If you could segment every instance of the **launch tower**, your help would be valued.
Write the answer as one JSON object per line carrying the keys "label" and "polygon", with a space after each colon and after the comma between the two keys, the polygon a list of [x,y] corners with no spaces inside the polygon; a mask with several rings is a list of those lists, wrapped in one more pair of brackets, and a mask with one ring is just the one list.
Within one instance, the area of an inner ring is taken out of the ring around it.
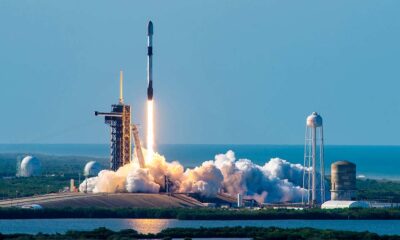
{"label": "launch tower", "polygon": [[121,70],[120,75],[120,96],[118,104],[113,104],[111,108],[111,112],[95,112],[96,116],[100,115],[104,116],[106,124],[110,125],[111,129],[111,141],[110,164],[110,169],[114,171],[118,170],[118,168],[130,162],[131,158],[131,109],[130,105],[124,104],[123,97],[123,73]]}

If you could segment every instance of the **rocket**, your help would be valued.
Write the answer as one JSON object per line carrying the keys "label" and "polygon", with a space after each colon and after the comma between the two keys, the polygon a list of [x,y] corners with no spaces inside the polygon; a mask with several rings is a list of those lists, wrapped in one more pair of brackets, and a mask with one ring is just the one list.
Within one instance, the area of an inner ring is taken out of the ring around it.
{"label": "rocket", "polygon": [[150,21],[149,20],[148,27],[148,31],[147,35],[148,39],[147,52],[147,61],[148,59],[147,66],[147,78],[148,82],[147,93],[148,100],[152,100],[153,98],[153,81],[152,74],[152,59],[153,51],[152,47],[153,27],[153,23]]}

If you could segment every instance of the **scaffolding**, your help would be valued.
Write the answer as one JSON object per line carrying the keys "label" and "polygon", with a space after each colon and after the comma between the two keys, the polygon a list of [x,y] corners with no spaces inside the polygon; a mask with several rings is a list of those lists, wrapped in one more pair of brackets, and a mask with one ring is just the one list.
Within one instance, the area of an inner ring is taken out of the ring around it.
{"label": "scaffolding", "polygon": [[120,167],[130,162],[131,156],[131,118],[131,109],[129,105],[120,104],[116,105],[112,105],[112,110],[109,114],[105,113],[99,113],[96,115],[105,115],[105,123],[110,125],[111,129],[110,164],[110,168],[115,171]]}
{"label": "scaffolding", "polygon": [[110,154],[110,169],[114,171],[118,170],[118,168],[126,164],[130,163],[131,157],[131,109],[130,105],[124,104],[123,99],[123,90],[122,92],[123,84],[123,76],[121,70],[120,75],[120,94],[119,103],[112,105],[111,112],[95,112],[95,116],[102,115],[105,117],[105,123],[110,125],[111,129]]}

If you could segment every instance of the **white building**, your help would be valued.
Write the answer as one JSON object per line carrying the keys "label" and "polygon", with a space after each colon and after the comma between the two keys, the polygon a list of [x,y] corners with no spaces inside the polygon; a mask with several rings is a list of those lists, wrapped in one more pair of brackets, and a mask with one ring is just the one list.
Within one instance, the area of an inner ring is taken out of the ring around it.
{"label": "white building", "polygon": [[367,202],[359,201],[341,201],[331,200],[323,203],[321,206],[322,209],[330,209],[349,208],[368,208],[370,207],[368,203]]}

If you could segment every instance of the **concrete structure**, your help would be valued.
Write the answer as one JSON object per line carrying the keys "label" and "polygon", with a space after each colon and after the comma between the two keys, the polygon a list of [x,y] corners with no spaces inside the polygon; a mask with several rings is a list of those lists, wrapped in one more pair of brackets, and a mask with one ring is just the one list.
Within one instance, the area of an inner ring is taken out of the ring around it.
{"label": "concrete structure", "polygon": [[339,161],[331,164],[331,200],[355,200],[356,196],[356,165],[350,162],[346,161]]}
{"label": "concrete structure", "polygon": [[[304,155],[304,165],[305,167],[303,173],[303,186],[307,191],[307,197],[303,194],[302,198],[302,202],[305,203],[311,207],[313,207],[325,201],[325,184],[324,161],[324,150],[323,127],[323,121],[321,116],[318,113],[314,112],[309,116],[307,117],[306,122],[305,150]],[[319,174],[317,171],[319,168]]]}
{"label": "concrete structure", "polygon": [[86,177],[90,177],[97,176],[98,174],[102,169],[101,165],[98,162],[94,161],[90,161],[85,165],[83,175]]}
{"label": "concrete structure", "polygon": [[90,207],[113,208],[123,208],[127,207],[138,208],[152,207],[163,208],[190,207],[204,207],[203,203],[185,194],[174,194],[170,195],[164,194],[134,193],[101,193],[95,194],[73,193],[67,192],[69,193],[63,193],[40,195],[29,197],[14,199],[0,200],[0,207],[20,206],[36,204],[41,206],[44,208],[54,208],[77,207]]}
{"label": "concrete structure", "polygon": [[103,112],[95,112],[95,115],[101,115],[105,116],[105,123],[110,125],[111,129],[111,150],[110,165],[110,169],[116,171],[120,167],[130,162],[131,158],[131,109],[130,105],[124,104],[123,97],[123,74],[121,70],[120,75],[120,94],[119,103],[112,105],[112,111],[107,113]]}
{"label": "concrete structure", "polygon": [[70,189],[69,187],[70,191],[71,192],[76,192],[76,188],[74,179],[70,179]]}
{"label": "concrete structure", "polygon": [[238,193],[237,196],[237,207],[239,208],[243,206],[243,195],[240,193]]}
{"label": "concrete structure", "polygon": [[322,209],[330,209],[347,208],[369,208],[369,204],[367,202],[359,201],[339,201],[329,200],[331,201],[324,202],[321,206]]}
{"label": "concrete structure", "polygon": [[23,158],[18,169],[18,171],[16,175],[19,177],[23,177],[40,176],[41,174],[41,165],[40,161],[36,157],[30,156],[28,155]]}
{"label": "concrete structure", "polygon": [[[88,194],[77,192],[65,192],[61,193],[56,193],[41,195],[37,195],[29,197],[23,197],[16,199],[10,199],[0,200],[0,207],[20,206],[36,204],[46,208],[84,207],[120,208],[129,207],[138,208],[155,207],[159,208],[194,207],[236,207],[237,202],[236,197],[228,195],[218,195],[211,198],[203,197],[198,194],[172,193],[168,194],[138,193],[88,193]],[[243,198],[243,206],[255,206],[250,204],[251,202]]]}

